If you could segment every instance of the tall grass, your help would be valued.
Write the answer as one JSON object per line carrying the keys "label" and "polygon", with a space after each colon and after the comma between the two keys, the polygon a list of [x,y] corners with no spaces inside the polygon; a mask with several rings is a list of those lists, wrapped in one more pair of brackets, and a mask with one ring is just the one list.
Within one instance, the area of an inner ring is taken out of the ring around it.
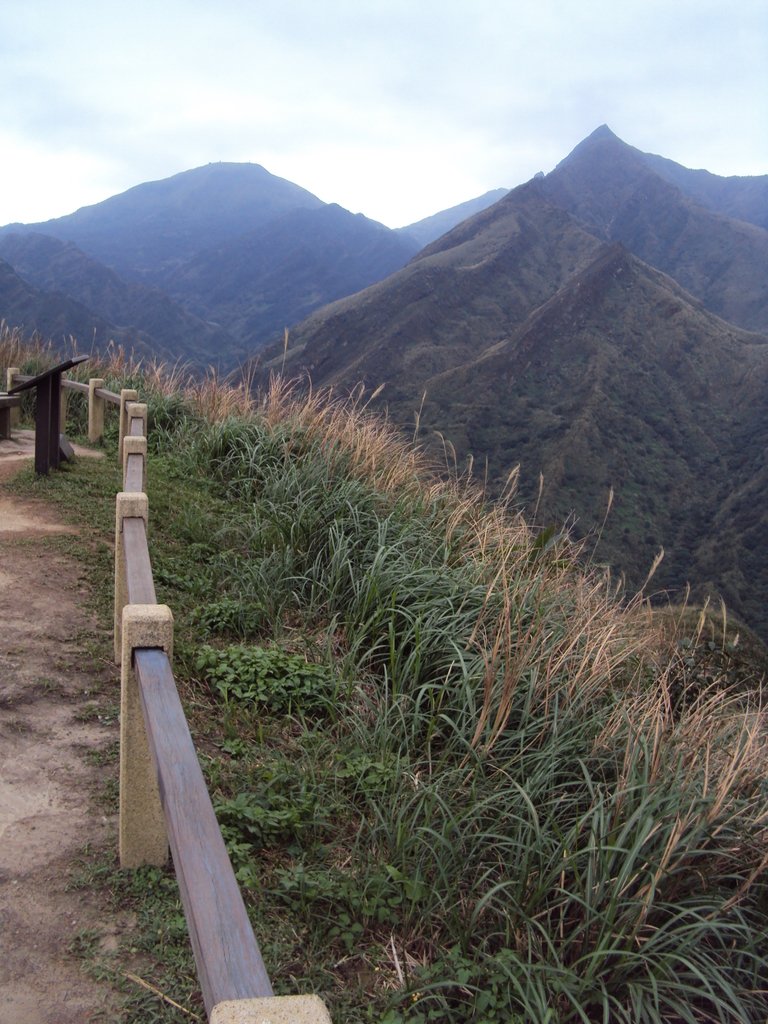
{"label": "tall grass", "polygon": [[[347,402],[274,383],[262,396],[211,377],[179,391],[179,379],[125,368],[147,396],[156,426],[153,441],[169,488],[176,479],[216,497],[216,518],[187,502],[175,528],[192,552],[178,600],[206,601],[188,645],[206,642],[227,653],[232,638],[269,649],[276,642],[332,667],[333,689],[287,720],[265,707],[225,705],[226,729],[240,729],[240,761],[224,762],[217,774],[228,839],[243,878],[277,921],[287,916],[302,942],[275,952],[295,977],[315,978],[321,962],[326,996],[348,1020],[401,1022],[764,1022],[768,1009],[766,734],[758,672],[732,671],[732,634],[691,627],[688,615],[656,617],[642,598],[627,600],[605,572],[584,565],[568,537],[535,530],[507,503],[489,507],[469,480],[441,480],[422,454],[366,409],[360,393]],[[201,701],[215,689],[202,670],[193,684]]]}
{"label": "tall grass", "polygon": [[[688,703],[672,699],[680,668],[675,658],[659,659],[660,638],[644,603],[622,599],[606,574],[583,568],[567,537],[548,538],[532,529],[509,507],[487,508],[470,486],[436,481],[422,455],[357,406],[297,395],[274,384],[251,418],[205,426],[191,442],[202,473],[214,476],[234,508],[221,561],[225,586],[238,589],[243,601],[270,607],[269,629],[334,638],[337,669],[353,687],[339,738],[339,761],[349,748],[396,769],[373,787],[358,779],[354,814],[343,829],[355,828],[346,871],[363,893],[377,888],[388,871],[398,915],[387,924],[402,952],[404,1002],[395,997],[389,1020],[726,1021],[763,1020],[766,1008],[765,879],[766,801],[761,769],[767,750],[758,694],[731,693],[722,679]],[[368,941],[383,943],[381,924],[362,915]],[[312,865],[317,851],[303,851],[297,860]],[[307,908],[312,928],[329,928]]]}

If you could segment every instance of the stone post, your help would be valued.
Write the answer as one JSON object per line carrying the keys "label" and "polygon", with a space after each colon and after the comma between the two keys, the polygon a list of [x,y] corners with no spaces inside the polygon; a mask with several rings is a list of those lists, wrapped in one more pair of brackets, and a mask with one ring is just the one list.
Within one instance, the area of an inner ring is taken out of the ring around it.
{"label": "stone post", "polygon": [[226,1001],[218,1004],[212,1010],[209,1024],[332,1024],[329,1013],[322,1000],[316,995],[299,995]]}
{"label": "stone post", "polygon": [[136,648],[162,648],[171,660],[173,643],[173,619],[170,607],[163,605],[135,605],[124,606],[122,620],[120,746],[119,855],[121,868],[136,868],[143,865],[164,865],[168,859],[168,839],[156,775],[147,737],[138,684],[133,664],[133,653]]}
{"label": "stone post", "polygon": [[127,478],[128,460],[130,455],[139,455],[142,460],[141,482],[139,490],[143,493],[146,489],[147,440],[146,436],[141,437],[126,435],[123,441],[123,490],[127,492]]}
{"label": "stone post", "polygon": [[90,378],[89,382],[88,403],[88,438],[90,443],[95,443],[101,440],[104,430],[105,409],[106,403],[104,399],[97,396],[95,391],[105,387],[105,380],[100,378]]}
{"label": "stone post", "polygon": [[120,415],[119,431],[118,461],[122,466],[123,454],[123,441],[124,437],[128,431],[128,416],[127,405],[131,402],[135,402],[138,398],[138,392],[132,389],[122,389],[120,393],[120,404],[119,417]]}

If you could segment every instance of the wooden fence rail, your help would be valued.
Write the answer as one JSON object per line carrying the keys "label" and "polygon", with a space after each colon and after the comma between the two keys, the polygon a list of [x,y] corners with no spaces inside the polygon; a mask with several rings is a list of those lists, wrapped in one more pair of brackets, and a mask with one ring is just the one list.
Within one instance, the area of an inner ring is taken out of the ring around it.
{"label": "wooden fence rail", "polygon": [[[88,384],[63,380],[63,388],[89,395],[89,439],[97,441],[103,432],[105,403],[119,405],[120,425],[119,456],[123,470],[123,489],[116,498],[115,551],[115,657],[121,666],[119,859],[123,868],[166,863],[169,845],[179,886],[209,1024],[331,1024],[324,1003],[315,995],[275,997],[215,816],[177,690],[172,668],[173,618],[169,607],[157,604],[147,538],[148,502],[145,490],[147,454],[147,407],[137,401],[137,392],[125,389],[119,395],[103,388],[104,380],[93,378]],[[25,380],[14,367],[7,372],[8,387]]]}

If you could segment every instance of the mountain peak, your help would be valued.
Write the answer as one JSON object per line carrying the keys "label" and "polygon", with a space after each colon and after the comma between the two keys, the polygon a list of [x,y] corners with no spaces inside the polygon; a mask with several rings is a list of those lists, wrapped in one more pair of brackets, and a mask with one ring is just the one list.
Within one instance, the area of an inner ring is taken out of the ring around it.
{"label": "mountain peak", "polygon": [[590,160],[597,159],[610,153],[614,160],[619,153],[627,155],[633,152],[632,148],[625,143],[609,128],[606,123],[597,128],[577,145],[556,167],[555,171],[584,159]]}
{"label": "mountain peak", "polygon": [[588,140],[598,141],[608,139],[619,141],[621,141],[607,124],[602,124],[591,133],[584,141],[590,141]]}

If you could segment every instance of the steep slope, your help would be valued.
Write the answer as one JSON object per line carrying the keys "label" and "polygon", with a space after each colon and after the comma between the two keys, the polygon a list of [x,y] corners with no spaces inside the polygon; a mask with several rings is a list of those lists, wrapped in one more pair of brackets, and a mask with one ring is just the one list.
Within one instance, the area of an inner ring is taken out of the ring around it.
{"label": "steep slope", "polygon": [[767,331],[768,323],[768,231],[742,221],[730,220],[695,203],[678,188],[660,176],[640,153],[621,141],[604,125],[576,147],[542,182],[548,199],[580,219],[601,238],[621,243],[642,259],[671,276],[718,315],[747,329]]}
{"label": "steep slope", "polygon": [[355,215],[332,203],[316,209],[297,209],[278,217],[260,229],[199,253],[166,279],[167,291],[194,312],[225,326],[251,350],[264,344],[273,336],[303,319],[318,307],[363,288],[402,267],[418,249],[418,244],[363,216]]}
{"label": "steep slope", "polygon": [[112,270],[87,256],[72,244],[47,236],[30,232],[22,234],[0,234],[0,253],[26,281],[42,291],[63,293],[113,324],[121,325],[127,335],[141,333],[147,345],[158,355],[174,362],[179,359],[200,366],[215,364],[229,369],[236,360],[240,344],[222,329],[207,323],[183,310],[161,291],[124,280]]}
{"label": "steep slope", "polygon": [[[667,552],[654,585],[682,588],[688,580],[701,592],[722,592],[732,608],[768,635],[768,562],[757,549],[766,528],[768,357],[765,332],[752,333],[717,315],[723,311],[743,324],[763,324],[768,313],[767,233],[756,226],[726,218],[695,203],[604,128],[586,140],[551,175],[536,178],[441,237],[390,278],[313,314],[293,332],[285,372],[310,375],[314,384],[386,386],[382,396],[393,419],[411,432],[418,408],[423,439],[440,453],[444,437],[461,463],[471,455],[496,491],[519,463],[519,499],[551,523],[570,519],[581,534],[599,529],[612,487],[615,497],[596,555],[626,574],[631,587],[641,585],[659,547]],[[282,365],[277,350],[264,359],[264,374]]]}
{"label": "steep slope", "polygon": [[317,197],[296,185],[273,175],[257,164],[217,163],[186,171],[168,178],[139,185],[96,205],[85,207],[69,215],[34,225],[11,225],[6,230],[24,227],[73,243],[89,255],[125,275],[151,283],[157,283],[158,275],[178,265],[200,250],[253,230],[287,211],[298,208],[317,208],[324,204]]}
{"label": "steep slope", "polygon": [[[317,383],[387,383],[388,397],[418,395],[425,382],[436,374],[463,363],[509,334],[578,270],[590,263],[602,246],[600,242],[544,198],[538,181],[519,187],[495,205],[458,226],[423,251],[403,269],[362,292],[319,310],[292,332],[285,372],[309,373]],[[271,357],[282,360],[282,352]]]}
{"label": "steep slope", "polygon": [[[597,554],[627,575],[632,586],[640,586],[658,548],[665,547],[666,555],[654,585],[680,588],[689,580],[718,588],[734,609],[765,628],[768,624],[762,599],[768,578],[768,560],[753,548],[768,526],[766,503],[743,498],[766,486],[765,427],[768,339],[733,327],[706,311],[670,280],[614,244],[540,309],[512,336],[474,361],[430,381],[421,421],[426,434],[437,428],[451,438],[461,457],[471,451],[488,459],[489,478],[498,488],[514,466],[520,464],[519,498],[547,521],[573,520],[577,534],[596,530],[604,517],[611,487],[615,497]],[[737,528],[725,510],[736,501],[742,515]]]}

